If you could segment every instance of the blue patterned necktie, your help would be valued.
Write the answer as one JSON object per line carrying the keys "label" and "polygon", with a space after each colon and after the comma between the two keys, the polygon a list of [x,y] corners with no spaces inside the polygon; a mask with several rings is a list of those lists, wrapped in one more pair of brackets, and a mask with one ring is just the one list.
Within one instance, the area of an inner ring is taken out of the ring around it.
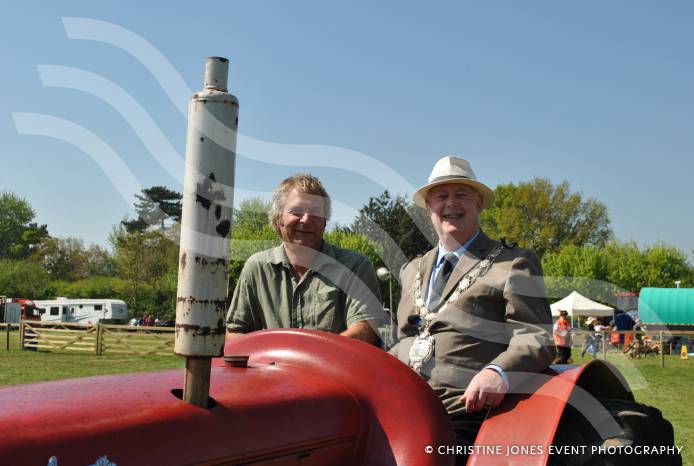
{"label": "blue patterned necktie", "polygon": [[429,309],[433,309],[439,305],[441,300],[443,291],[450,276],[459,258],[454,253],[447,253],[444,257],[444,263],[436,276],[431,291],[429,303]]}

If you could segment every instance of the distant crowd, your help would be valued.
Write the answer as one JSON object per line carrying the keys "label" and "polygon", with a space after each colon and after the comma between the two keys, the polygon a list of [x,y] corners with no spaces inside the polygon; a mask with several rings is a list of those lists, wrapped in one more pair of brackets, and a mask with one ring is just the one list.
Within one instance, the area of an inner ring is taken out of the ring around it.
{"label": "distant crowd", "polygon": [[151,326],[158,326],[160,322],[159,318],[157,317],[153,317],[149,315],[143,315],[138,321],[138,325]]}
{"label": "distant crowd", "polygon": [[173,327],[175,324],[175,322],[171,320],[161,320],[157,317],[146,314],[138,318],[136,317],[130,320],[129,325],[134,326],[156,326]]}
{"label": "distant crowd", "polygon": [[[602,345],[602,332],[607,330],[612,332],[609,343],[615,347],[621,347],[630,344],[633,336],[623,334],[618,331],[641,330],[639,317],[634,318],[626,312],[617,309],[616,317],[605,324],[607,318],[589,317],[584,321],[588,329],[581,354],[582,358],[588,351],[595,358]],[[567,318],[568,312],[564,310],[559,310],[560,317],[553,325],[553,335],[555,344],[557,348],[557,357],[554,362],[560,364],[572,364],[571,349],[573,345],[573,330]]]}

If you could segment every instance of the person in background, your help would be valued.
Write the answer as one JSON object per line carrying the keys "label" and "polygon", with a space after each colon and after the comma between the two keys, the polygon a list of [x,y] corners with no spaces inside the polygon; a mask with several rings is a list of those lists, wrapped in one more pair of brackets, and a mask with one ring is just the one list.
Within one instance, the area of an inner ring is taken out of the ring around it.
{"label": "person in background", "polygon": [[[615,318],[615,322],[613,330],[622,331],[627,331],[632,330],[634,325],[634,321],[631,316],[627,313],[620,309],[617,309]],[[621,333],[619,335],[618,345],[621,346],[625,345],[625,334]]]}
{"label": "person in background", "polygon": [[589,317],[586,321],[588,328],[588,330],[581,354],[581,358],[588,352],[592,354],[593,359],[595,359],[598,352],[600,351],[602,338],[602,332],[609,327],[602,325],[596,317]]}
{"label": "person in background", "polygon": [[558,364],[566,364],[570,363],[571,359],[572,333],[570,324],[567,319],[568,313],[566,310],[559,310],[559,319],[554,323],[553,332],[554,341],[558,352]]}

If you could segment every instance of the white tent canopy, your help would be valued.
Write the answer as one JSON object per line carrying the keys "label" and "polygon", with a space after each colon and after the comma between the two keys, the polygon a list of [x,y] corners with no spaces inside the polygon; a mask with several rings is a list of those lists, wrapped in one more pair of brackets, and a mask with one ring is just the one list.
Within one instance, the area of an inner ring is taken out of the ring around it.
{"label": "white tent canopy", "polygon": [[587,298],[575,291],[574,291],[561,300],[554,303],[550,306],[553,316],[559,316],[559,310],[566,310],[569,316],[594,316],[598,317],[607,316],[613,316],[614,310],[613,308],[593,301]]}

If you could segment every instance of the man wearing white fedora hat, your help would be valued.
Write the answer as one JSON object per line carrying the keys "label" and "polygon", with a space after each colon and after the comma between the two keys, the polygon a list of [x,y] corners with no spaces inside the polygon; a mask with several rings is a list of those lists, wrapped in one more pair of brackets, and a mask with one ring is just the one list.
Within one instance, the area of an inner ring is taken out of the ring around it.
{"label": "man wearing white fedora hat", "polygon": [[555,352],[551,332],[551,316],[539,259],[534,252],[490,239],[480,228],[480,212],[494,202],[494,192],[478,180],[467,161],[456,157],[444,157],[435,164],[427,184],[414,193],[414,204],[426,210],[438,236],[439,246],[405,265],[401,271],[402,294],[398,309],[398,330],[399,342],[390,352],[417,371],[435,390],[451,417],[459,440],[463,444],[472,444],[487,410],[499,405],[507,392],[526,374],[541,372],[552,362]]}

